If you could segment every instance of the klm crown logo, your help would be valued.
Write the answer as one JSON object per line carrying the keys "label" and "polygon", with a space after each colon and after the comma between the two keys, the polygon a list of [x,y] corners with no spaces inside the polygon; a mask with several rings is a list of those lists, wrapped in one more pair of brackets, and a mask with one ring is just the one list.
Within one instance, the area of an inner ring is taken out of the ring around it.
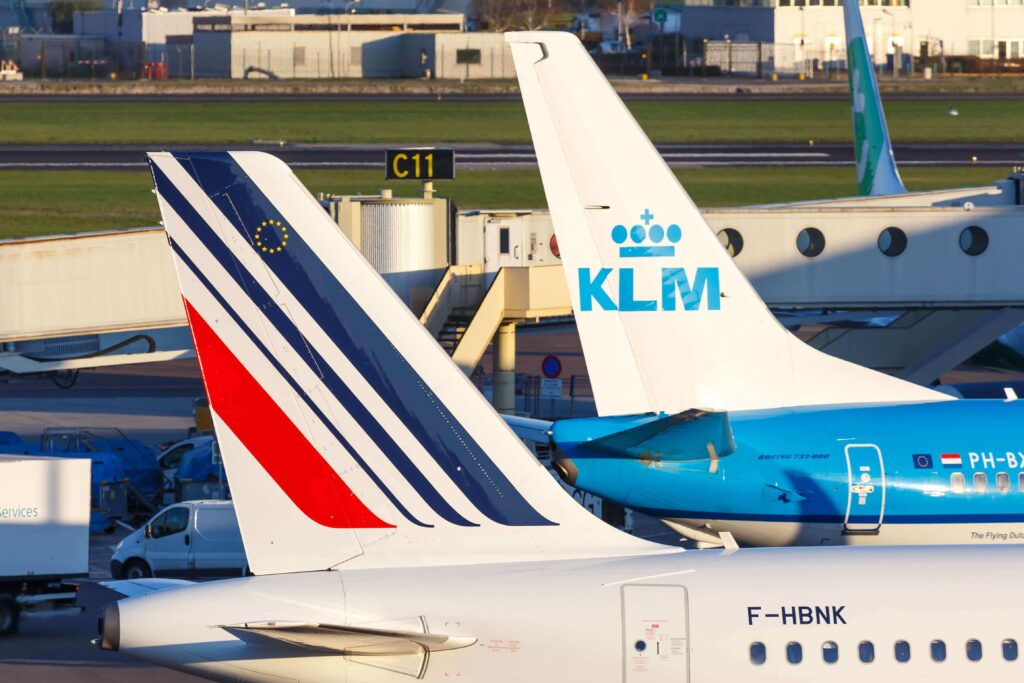
{"label": "klm crown logo", "polygon": [[[666,227],[656,223],[652,225],[655,216],[646,207],[639,217],[643,225],[636,223],[628,230],[624,224],[618,224],[611,230],[611,237],[613,242],[619,245],[619,255],[623,258],[665,257],[675,256],[676,245],[682,239],[682,231],[679,225],[671,224]],[[632,243],[627,245],[627,241]]]}

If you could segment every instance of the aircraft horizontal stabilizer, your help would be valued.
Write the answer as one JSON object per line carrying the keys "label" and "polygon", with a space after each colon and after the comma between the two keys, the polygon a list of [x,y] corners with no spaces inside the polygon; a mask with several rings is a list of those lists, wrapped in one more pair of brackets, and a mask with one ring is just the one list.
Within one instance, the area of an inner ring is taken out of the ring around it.
{"label": "aircraft horizontal stabilizer", "polygon": [[383,630],[362,627],[300,622],[265,621],[223,626],[220,627],[243,640],[251,642],[255,639],[268,639],[303,648],[349,655],[398,655],[445,651],[469,647],[477,642],[476,638],[468,636],[452,636],[444,634]]}
{"label": "aircraft horizontal stabilizer", "polygon": [[126,597],[133,597],[159,591],[191,585],[195,582],[182,579],[151,578],[100,582],[102,586]]}
{"label": "aircraft horizontal stabilizer", "polygon": [[363,664],[404,674],[421,679],[426,671],[430,653],[470,647],[478,641],[473,637],[421,632],[403,631],[303,622],[266,621],[229,625],[219,627],[241,640],[254,645],[278,644],[325,655],[343,655]]}
{"label": "aircraft horizontal stabilizer", "polygon": [[519,438],[528,441],[539,443],[549,443],[550,439],[550,432],[553,422],[534,418],[530,418],[513,415],[502,415],[505,422]]}
{"label": "aircraft horizontal stabilizer", "polygon": [[581,448],[646,460],[714,460],[735,452],[736,447],[727,413],[696,410],[688,410],[683,412],[581,444]]}

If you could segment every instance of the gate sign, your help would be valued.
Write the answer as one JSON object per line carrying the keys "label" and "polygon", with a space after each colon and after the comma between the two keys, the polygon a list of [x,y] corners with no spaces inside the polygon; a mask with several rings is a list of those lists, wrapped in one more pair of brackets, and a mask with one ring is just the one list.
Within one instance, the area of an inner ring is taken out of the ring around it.
{"label": "gate sign", "polygon": [[562,369],[562,364],[559,358],[553,355],[547,355],[542,362],[542,372],[545,377],[551,379],[557,378],[560,376]]}
{"label": "gate sign", "polygon": [[386,180],[414,180],[425,181],[454,179],[454,151],[450,149],[418,148],[409,149],[390,149],[386,151]]}

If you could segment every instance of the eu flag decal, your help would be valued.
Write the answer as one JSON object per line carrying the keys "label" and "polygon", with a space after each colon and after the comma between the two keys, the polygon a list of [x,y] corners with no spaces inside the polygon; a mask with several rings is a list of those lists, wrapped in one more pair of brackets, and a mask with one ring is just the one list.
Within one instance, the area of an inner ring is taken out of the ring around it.
{"label": "eu flag decal", "polygon": [[257,251],[266,254],[280,253],[287,245],[288,239],[288,226],[279,221],[272,220],[263,221],[256,229],[254,242]]}
{"label": "eu flag decal", "polygon": [[931,454],[913,454],[914,469],[929,469],[933,468],[933,460]]}

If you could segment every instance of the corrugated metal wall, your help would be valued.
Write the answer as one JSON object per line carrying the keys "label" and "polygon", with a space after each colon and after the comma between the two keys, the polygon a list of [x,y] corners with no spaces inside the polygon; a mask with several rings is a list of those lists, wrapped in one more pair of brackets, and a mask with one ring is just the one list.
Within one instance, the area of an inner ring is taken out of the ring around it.
{"label": "corrugated metal wall", "polygon": [[[253,31],[198,31],[194,34],[197,76],[242,78],[255,72],[282,78],[366,78],[421,77],[428,68],[436,78],[469,79],[507,79],[515,76],[510,53],[501,34],[449,33],[376,31],[317,31],[257,30]],[[480,63],[459,64],[459,53],[465,50],[476,51]]]}

